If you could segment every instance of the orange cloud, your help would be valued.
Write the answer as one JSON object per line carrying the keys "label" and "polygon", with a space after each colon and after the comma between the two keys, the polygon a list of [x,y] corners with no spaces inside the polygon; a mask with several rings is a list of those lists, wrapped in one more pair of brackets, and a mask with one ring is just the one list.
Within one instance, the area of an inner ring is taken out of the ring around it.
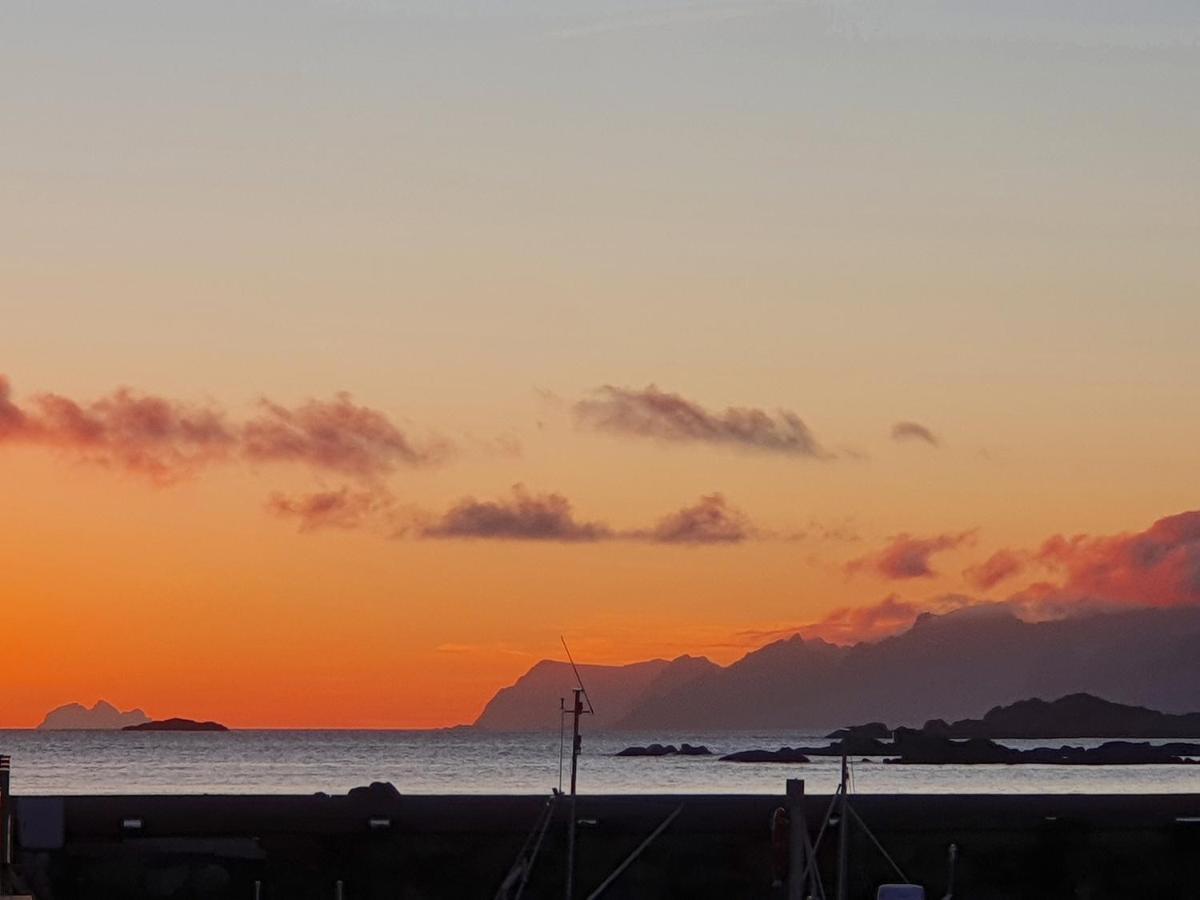
{"label": "orange cloud", "polygon": [[640,390],[607,385],[596,390],[594,396],[576,403],[573,409],[577,422],[587,427],[620,435],[653,439],[673,443],[695,443],[725,446],[809,458],[828,458],[832,455],[823,449],[805,423],[793,412],[780,410],[773,414],[760,409],[733,407],[715,413],[677,394],[664,392],[652,384]]}
{"label": "orange cloud", "polygon": [[958,547],[972,540],[976,532],[972,530],[955,534],[944,534],[926,538],[920,538],[904,533],[897,535],[880,551],[857,558],[847,563],[845,569],[850,575],[868,570],[887,579],[896,580],[933,577],[937,574],[931,564],[931,556]]}

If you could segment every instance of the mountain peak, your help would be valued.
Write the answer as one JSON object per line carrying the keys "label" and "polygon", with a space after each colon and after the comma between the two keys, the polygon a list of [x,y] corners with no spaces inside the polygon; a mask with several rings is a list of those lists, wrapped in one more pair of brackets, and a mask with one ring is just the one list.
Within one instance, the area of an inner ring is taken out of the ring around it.
{"label": "mountain peak", "polygon": [[123,712],[109,702],[100,699],[90,709],[77,702],[63,705],[47,713],[42,723],[38,726],[39,730],[118,730],[130,725],[139,725],[151,720],[142,709],[134,709]]}

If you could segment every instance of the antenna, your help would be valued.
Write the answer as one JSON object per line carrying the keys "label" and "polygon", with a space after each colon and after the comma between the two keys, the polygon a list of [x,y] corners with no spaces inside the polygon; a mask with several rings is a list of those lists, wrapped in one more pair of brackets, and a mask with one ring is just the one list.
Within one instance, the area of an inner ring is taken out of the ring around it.
{"label": "antenna", "polygon": [[[570,798],[565,896],[565,900],[574,900],[575,851],[577,818],[577,774],[578,762],[582,744],[580,733],[580,717],[584,714],[594,714],[594,709],[576,665],[564,637],[559,636],[579,686],[573,690],[574,698],[570,712],[573,722],[573,733],[571,763]],[[587,702],[587,710],[583,704],[585,698]]]}
{"label": "antenna", "polygon": [[572,668],[578,684],[588,705],[587,713],[594,714],[594,709],[588,693],[584,685],[578,669],[567,645],[564,637],[560,635],[560,640],[568,657],[569,662]]}

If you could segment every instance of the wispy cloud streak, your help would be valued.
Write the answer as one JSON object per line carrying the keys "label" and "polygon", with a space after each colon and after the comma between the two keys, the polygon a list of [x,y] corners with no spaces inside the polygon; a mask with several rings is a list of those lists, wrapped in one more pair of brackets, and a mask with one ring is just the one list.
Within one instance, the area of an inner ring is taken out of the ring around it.
{"label": "wispy cloud streak", "polygon": [[623,436],[654,439],[664,442],[716,445],[783,455],[819,459],[831,458],[832,454],[824,450],[803,420],[790,410],[779,410],[773,413],[757,408],[731,407],[721,411],[712,411],[678,394],[665,392],[653,384],[639,390],[607,385],[596,390],[593,395],[574,404],[575,421],[586,427]]}
{"label": "wispy cloud streak", "polygon": [[915,441],[924,443],[935,448],[940,447],[940,440],[928,427],[913,421],[900,421],[893,425],[891,431],[892,439],[901,442],[910,442]]}

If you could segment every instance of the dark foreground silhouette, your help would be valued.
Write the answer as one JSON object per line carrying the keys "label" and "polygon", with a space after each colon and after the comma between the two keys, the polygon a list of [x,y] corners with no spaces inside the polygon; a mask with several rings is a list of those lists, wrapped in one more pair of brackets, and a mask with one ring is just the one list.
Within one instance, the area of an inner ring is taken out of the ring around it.
{"label": "dark foreground silhouette", "polygon": [[[17,798],[18,866],[39,900],[253,898],[257,880],[266,899],[331,900],[341,880],[344,898],[430,900],[492,897],[524,845],[547,800],[536,796],[415,796],[378,787],[346,796],[160,796]],[[1193,899],[1200,875],[1200,795],[1144,796],[854,796],[854,807],[908,878],[926,886],[930,899],[943,895],[948,844],[960,847],[955,896],[972,900]],[[581,796],[578,802],[577,897],[585,897],[681,803],[683,811],[603,896],[655,900],[776,900],[787,894],[772,888],[771,812],[783,802],[783,772],[778,796]],[[523,900],[560,900],[564,893],[566,802],[557,806]],[[851,899],[864,900],[896,876],[859,828],[849,834]],[[819,862],[827,890],[834,881],[836,834],[826,834]],[[810,836],[814,836],[830,798],[811,795],[804,800]]]}

